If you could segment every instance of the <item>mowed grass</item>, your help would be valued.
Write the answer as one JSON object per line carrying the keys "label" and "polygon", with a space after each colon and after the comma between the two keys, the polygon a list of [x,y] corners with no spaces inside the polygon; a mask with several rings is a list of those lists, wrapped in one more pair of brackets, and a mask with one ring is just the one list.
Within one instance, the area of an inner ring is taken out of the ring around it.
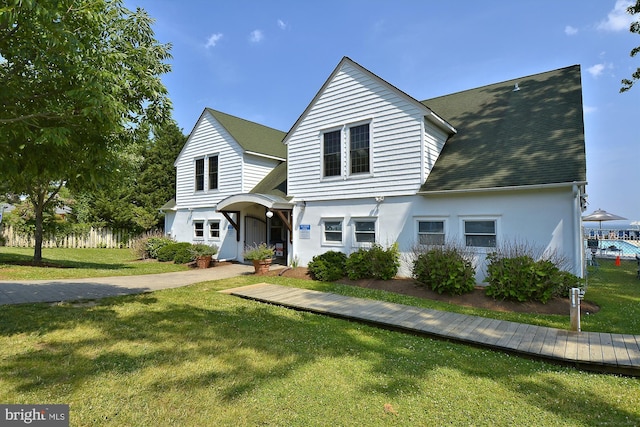
{"label": "mowed grass", "polygon": [[[278,426],[493,425],[640,425],[640,379],[585,372],[479,348],[389,331],[342,320],[249,301],[222,294],[218,290],[264,281],[403,303],[502,318],[512,315],[524,322],[568,326],[568,316],[545,316],[488,312],[388,293],[327,283],[272,277],[241,276],[236,278],[134,296],[119,297],[81,303],[0,306],[0,403],[65,403],[71,406],[71,426],[135,425],[190,426],[214,425],[231,426],[274,425]],[[637,326],[640,281],[635,278],[635,264],[628,262],[619,267],[605,262],[589,278],[587,297],[601,305],[599,313],[583,317],[583,327],[639,334]],[[126,256],[109,259],[109,250],[97,249],[76,260],[78,269],[113,272],[132,261]],[[35,278],[47,268],[25,267]]]}
{"label": "mowed grass", "polygon": [[[640,425],[640,387],[638,379],[588,373],[478,348],[389,331],[342,320],[244,300],[216,291],[265,279],[254,277],[240,277],[147,294],[104,299],[93,304],[80,304],[4,306],[0,311],[0,401],[4,403],[70,403],[72,426],[134,425],[191,426],[215,425],[232,426],[273,425],[277,426],[494,425]],[[268,280],[287,285],[300,281],[275,277]]]}
{"label": "mowed grass", "polygon": [[76,249],[64,248],[43,248],[43,263],[58,265],[62,267],[37,267],[19,264],[29,264],[33,258],[33,248],[0,247],[0,280],[22,280],[55,279],[134,275],[181,271],[189,269],[185,265],[169,263],[162,263],[137,260],[133,252],[129,249],[98,249],[80,248]]}

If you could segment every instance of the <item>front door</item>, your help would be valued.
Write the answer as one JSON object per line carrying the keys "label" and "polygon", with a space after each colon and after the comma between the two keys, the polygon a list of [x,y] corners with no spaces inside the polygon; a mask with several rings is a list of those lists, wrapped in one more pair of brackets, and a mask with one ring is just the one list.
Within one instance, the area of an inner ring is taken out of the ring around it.
{"label": "front door", "polygon": [[258,218],[247,216],[245,219],[245,247],[267,242],[267,231],[266,222]]}

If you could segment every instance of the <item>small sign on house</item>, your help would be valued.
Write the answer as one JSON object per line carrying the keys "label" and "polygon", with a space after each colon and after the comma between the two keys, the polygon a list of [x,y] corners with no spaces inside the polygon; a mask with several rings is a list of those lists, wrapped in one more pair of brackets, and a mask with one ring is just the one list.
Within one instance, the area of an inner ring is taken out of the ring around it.
{"label": "small sign on house", "polygon": [[311,237],[310,230],[312,225],[308,224],[300,224],[299,227],[299,238],[302,239],[310,239]]}

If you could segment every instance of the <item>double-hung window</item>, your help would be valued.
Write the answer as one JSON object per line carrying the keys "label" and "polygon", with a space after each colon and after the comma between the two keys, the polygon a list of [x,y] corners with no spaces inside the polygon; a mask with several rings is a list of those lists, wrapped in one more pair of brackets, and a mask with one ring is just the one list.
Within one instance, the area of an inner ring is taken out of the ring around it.
{"label": "double-hung window", "polygon": [[203,239],[204,237],[204,221],[195,221],[193,222],[194,230],[194,238],[199,239]]}
{"label": "double-hung window", "polygon": [[337,176],[341,176],[341,130],[334,131],[323,133],[323,175],[326,177]]}
{"label": "double-hung window", "polygon": [[367,173],[370,171],[370,149],[369,124],[367,124],[356,126],[349,128],[350,154],[350,174]]}
{"label": "double-hung window", "polygon": [[445,241],[444,221],[422,220],[418,220],[418,243],[421,245],[444,245]]}
{"label": "double-hung window", "polygon": [[220,221],[210,221],[209,224],[209,238],[211,239],[218,240],[220,237]]}
{"label": "double-hung window", "polygon": [[218,155],[208,157],[208,170],[209,184],[208,189],[213,190],[218,189]]}
{"label": "double-hung window", "polygon": [[195,160],[195,191],[204,191],[205,162],[204,158],[200,158]]}
{"label": "double-hung window", "polygon": [[362,243],[375,243],[376,239],[375,226],[375,220],[354,220],[354,226],[355,242],[359,244]]}
{"label": "double-hung window", "polygon": [[464,220],[464,228],[465,242],[466,246],[475,247],[496,247],[496,238],[497,234],[496,227],[496,220]]}
{"label": "double-hung window", "polygon": [[342,227],[343,221],[339,219],[328,219],[323,221],[324,235],[324,243],[331,244],[340,244],[343,242],[343,238]]}

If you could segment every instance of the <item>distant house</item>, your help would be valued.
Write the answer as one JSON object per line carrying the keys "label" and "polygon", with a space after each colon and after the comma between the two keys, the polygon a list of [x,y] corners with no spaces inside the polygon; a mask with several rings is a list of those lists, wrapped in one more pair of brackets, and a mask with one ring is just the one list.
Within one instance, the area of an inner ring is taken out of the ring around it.
{"label": "distant house", "polygon": [[410,255],[416,246],[455,240],[475,250],[478,280],[484,279],[484,256],[503,241],[518,241],[560,254],[570,261],[570,270],[581,276],[584,255],[581,230],[581,215],[586,183],[586,168],[580,69],[577,65],[423,101],[418,101],[345,56],[287,134],[206,108],[203,112],[176,161],[177,181],[176,201],[165,205],[167,232],[180,241],[217,243],[221,248],[219,257],[241,260],[244,246],[263,241],[277,245],[282,262],[306,265],[313,256],[330,250],[348,253],[376,242],[384,246],[397,242],[404,257],[400,275],[410,276]]}

